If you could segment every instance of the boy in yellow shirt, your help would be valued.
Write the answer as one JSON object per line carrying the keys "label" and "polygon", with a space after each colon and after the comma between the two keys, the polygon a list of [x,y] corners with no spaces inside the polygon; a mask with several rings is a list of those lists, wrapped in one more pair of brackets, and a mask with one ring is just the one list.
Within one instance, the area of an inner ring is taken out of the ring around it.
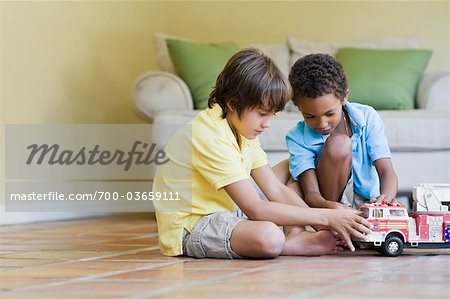
{"label": "boy in yellow shirt", "polygon": [[[354,210],[319,209],[308,208],[296,192],[285,186],[282,177],[288,173],[288,169],[278,169],[275,173],[269,165],[257,137],[267,129],[274,114],[282,109],[291,97],[291,89],[282,74],[270,59],[256,49],[246,49],[238,52],[231,58],[217,79],[215,88],[210,96],[207,109],[198,114],[191,124],[185,126],[171,139],[165,150],[169,162],[159,167],[153,185],[153,192],[178,192],[179,201],[155,201],[155,205],[160,244],[163,254],[171,256],[183,255],[198,258],[239,258],[243,257],[262,258],[271,258],[281,255],[320,255],[334,253],[339,245],[345,244],[353,251],[350,235],[364,240],[364,233],[369,233],[370,224]],[[270,201],[261,200],[252,182],[252,178]],[[321,229],[317,232],[310,232],[303,229],[307,224]]]}

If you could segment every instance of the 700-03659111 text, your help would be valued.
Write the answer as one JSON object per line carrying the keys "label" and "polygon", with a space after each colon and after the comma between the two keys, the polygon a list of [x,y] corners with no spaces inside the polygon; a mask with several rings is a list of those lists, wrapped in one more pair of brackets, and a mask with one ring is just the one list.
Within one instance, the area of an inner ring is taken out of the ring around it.
{"label": "700-03659111 text", "polygon": [[71,193],[67,195],[63,193],[50,191],[52,192],[40,193],[35,192],[27,193],[14,193],[10,194],[10,200],[14,201],[82,201],[84,200],[89,201],[114,200],[125,199],[129,201],[147,200],[151,201],[155,200],[170,201],[180,201],[179,192],[162,192],[144,191],[146,192],[138,191],[129,191],[124,194],[114,191],[113,192],[107,191],[96,191],[92,193]]}

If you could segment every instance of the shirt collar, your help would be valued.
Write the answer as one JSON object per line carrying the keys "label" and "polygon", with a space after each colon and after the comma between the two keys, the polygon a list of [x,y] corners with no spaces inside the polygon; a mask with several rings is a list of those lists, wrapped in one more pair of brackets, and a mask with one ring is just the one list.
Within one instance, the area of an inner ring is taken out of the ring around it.
{"label": "shirt collar", "polygon": [[360,134],[362,130],[366,125],[366,118],[365,120],[364,114],[362,110],[357,108],[353,103],[347,102],[343,105],[343,106],[347,113],[350,119],[351,126],[354,134]]}
{"label": "shirt collar", "polygon": [[[366,126],[366,121],[363,112],[355,107],[351,103],[347,102],[342,106],[347,112],[350,119],[353,135],[360,135],[362,128]],[[330,134],[325,134],[325,135],[318,133],[311,128],[304,122],[304,138],[306,145],[316,145],[324,143]]]}
{"label": "shirt collar", "polygon": [[231,128],[226,119],[227,118],[222,118],[222,111],[223,111],[219,104],[215,103],[211,109],[209,109],[209,113],[211,116],[214,122],[215,122],[222,132],[226,132],[226,138],[229,139],[239,152],[245,145],[247,145],[248,141],[244,136],[240,135],[239,135],[241,143],[241,148],[239,145]]}

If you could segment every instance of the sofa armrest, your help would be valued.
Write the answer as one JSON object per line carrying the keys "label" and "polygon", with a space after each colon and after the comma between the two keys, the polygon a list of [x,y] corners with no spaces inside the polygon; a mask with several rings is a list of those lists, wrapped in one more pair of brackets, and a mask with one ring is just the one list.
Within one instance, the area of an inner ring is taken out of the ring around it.
{"label": "sofa armrest", "polygon": [[176,76],[176,75],[165,72],[154,71],[146,73],[140,76],[136,81],[134,89],[134,99],[137,112],[143,117],[151,121],[159,112],[167,110],[193,110],[193,101],[189,89],[183,80]]}
{"label": "sofa armrest", "polygon": [[417,108],[423,109],[438,110],[450,110],[450,74],[446,73],[426,73],[422,78],[419,84],[417,92]]}

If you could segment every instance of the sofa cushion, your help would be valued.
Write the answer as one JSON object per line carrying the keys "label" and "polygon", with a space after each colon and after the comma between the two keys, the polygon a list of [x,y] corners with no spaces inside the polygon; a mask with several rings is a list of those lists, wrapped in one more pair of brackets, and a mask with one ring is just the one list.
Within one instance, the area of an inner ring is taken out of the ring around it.
{"label": "sofa cushion", "polygon": [[289,49],[286,45],[266,44],[253,44],[250,46],[260,50],[273,61],[280,70],[285,77],[288,78],[290,68],[289,63]]}
{"label": "sofa cushion", "polygon": [[401,109],[413,109],[414,107],[416,92],[418,83],[427,65],[432,53],[430,50],[383,50],[348,48],[340,48],[336,56],[337,60],[341,63],[347,76],[350,90],[349,100],[351,101],[369,105],[378,110]]}
{"label": "sofa cushion", "polygon": [[[399,180],[399,190],[411,192],[413,186],[425,182],[448,182],[450,175],[448,168],[450,160],[450,135],[448,131],[450,124],[450,111],[415,110],[413,111],[380,111],[379,113],[386,126],[385,132],[392,152],[392,161]],[[268,131],[262,134],[259,138],[263,148],[267,153],[268,161],[273,165],[289,157],[285,143],[285,135],[301,118],[300,113],[293,113],[279,112],[272,121],[272,124]],[[156,116],[152,132],[152,141],[156,143],[159,148],[163,148],[180,127],[192,120],[199,111],[194,109],[189,111],[167,111],[160,113]]]}
{"label": "sofa cushion", "polygon": [[385,125],[385,133],[389,142],[390,148],[396,151],[404,150],[407,151],[446,150],[450,150],[450,136],[449,132],[450,124],[450,111],[417,109],[410,111],[379,111],[379,114],[383,120]]}
{"label": "sofa cushion", "polygon": [[[393,152],[406,151],[416,152],[450,150],[450,136],[447,131],[450,126],[450,111],[435,111],[418,109],[410,111],[403,110],[397,111],[380,111],[379,114],[385,125],[385,132],[390,148]],[[279,112],[273,119],[271,123],[271,127],[263,134],[258,137],[264,150],[268,152],[287,152],[287,148],[285,142],[285,137],[288,131],[296,125],[302,118],[300,113]],[[166,125],[176,125],[185,124],[192,120],[199,111],[191,110],[193,111],[167,111],[158,114],[154,121],[155,125],[160,124],[162,129]],[[158,144],[164,146],[166,141],[170,138],[170,134],[160,133],[162,140],[155,140]]]}
{"label": "sofa cushion", "polygon": [[[168,72],[176,75],[176,70],[172,62],[166,41],[168,39],[179,39],[177,40],[196,42],[193,40],[188,38],[180,37],[159,32],[155,32],[153,35],[153,42],[156,59],[159,67],[161,71]],[[270,44],[254,44],[249,45],[262,51],[270,58],[274,61],[277,66],[286,77],[287,79],[289,72],[290,66],[289,62],[290,54],[289,49],[286,45]]]}
{"label": "sofa cushion", "polygon": [[217,77],[231,56],[240,49],[234,42],[216,43],[200,43],[188,41],[184,41],[175,39],[168,39],[166,40],[172,62],[178,75],[186,82],[191,92],[195,109],[206,109],[209,96],[215,84]]}
{"label": "sofa cushion", "polygon": [[[287,80],[290,70],[289,59],[290,55],[288,47],[284,45],[266,44],[254,44],[250,46],[260,50],[267,56],[271,59],[280,70]],[[285,105],[284,111],[294,111],[295,107],[292,101],[290,101]]]}
{"label": "sofa cushion", "polygon": [[[161,71],[170,73],[179,76],[171,58],[167,44],[168,39],[192,42],[196,42],[194,40],[166,34],[165,33],[155,32],[153,35],[153,41],[156,59],[159,67]],[[289,63],[290,53],[288,48],[286,45],[268,44],[253,44],[250,46],[261,50],[266,55],[271,58],[286,78],[288,77],[290,67]],[[286,111],[290,111],[294,109],[292,102],[288,102],[284,110]]]}
{"label": "sofa cushion", "polygon": [[414,36],[402,38],[395,38],[379,39],[359,41],[346,41],[328,42],[330,43],[299,39],[292,36],[288,36],[286,41],[291,52],[290,65],[291,66],[300,58],[308,54],[319,53],[328,54],[335,57],[339,48],[359,48],[382,49],[416,49],[420,47],[420,43],[418,37]]}
{"label": "sofa cushion", "polygon": [[[450,150],[450,136],[447,131],[450,126],[450,111],[410,110],[408,111],[378,111],[385,125],[385,133],[388,140],[389,146],[392,151],[403,151]],[[267,151],[286,151],[285,137],[288,131],[296,125],[302,118],[300,113],[292,113],[280,112],[274,118],[271,123],[271,127],[263,134],[259,138],[263,148]]]}
{"label": "sofa cushion", "polygon": [[161,71],[168,72],[176,75],[176,71],[171,59],[170,56],[166,41],[168,39],[176,39],[188,41],[192,41],[192,40],[162,33],[156,31],[153,35],[153,42],[156,59],[159,67]]}

